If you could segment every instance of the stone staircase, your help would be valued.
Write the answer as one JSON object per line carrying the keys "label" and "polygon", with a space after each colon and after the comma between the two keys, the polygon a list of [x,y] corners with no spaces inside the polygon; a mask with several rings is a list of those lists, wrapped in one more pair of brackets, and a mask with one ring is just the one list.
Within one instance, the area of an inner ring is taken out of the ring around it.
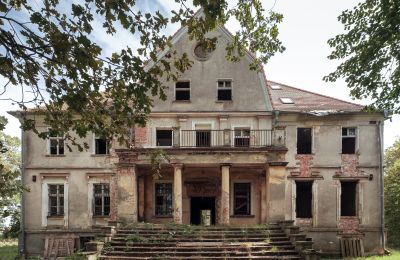
{"label": "stone staircase", "polygon": [[311,258],[307,251],[312,251],[312,241],[306,239],[305,235],[299,233],[299,229],[292,226],[292,223],[283,222],[257,226],[245,227],[223,226],[213,226],[209,227],[178,225],[169,224],[165,225],[149,224],[139,224],[130,228],[117,228],[116,232],[110,241],[106,243],[98,259],[218,259],[317,259]]}

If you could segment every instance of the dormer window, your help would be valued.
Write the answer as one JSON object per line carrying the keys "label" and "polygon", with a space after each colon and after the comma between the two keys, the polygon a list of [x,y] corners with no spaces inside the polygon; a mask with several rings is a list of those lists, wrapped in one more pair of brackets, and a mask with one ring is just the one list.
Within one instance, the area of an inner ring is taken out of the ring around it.
{"label": "dormer window", "polygon": [[231,101],[232,99],[232,81],[230,80],[218,80],[217,93],[218,102],[219,101]]}
{"label": "dormer window", "polygon": [[283,104],[294,104],[294,102],[291,98],[281,97],[280,100]]}
{"label": "dormer window", "polygon": [[180,82],[176,82],[175,89],[175,99],[178,101],[190,101],[190,82],[188,81],[178,81]]}

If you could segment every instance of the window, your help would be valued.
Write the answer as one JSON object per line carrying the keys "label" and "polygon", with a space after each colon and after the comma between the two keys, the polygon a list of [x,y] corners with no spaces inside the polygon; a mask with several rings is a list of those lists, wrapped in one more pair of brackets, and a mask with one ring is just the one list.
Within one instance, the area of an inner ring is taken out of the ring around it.
{"label": "window", "polygon": [[251,183],[234,183],[234,215],[250,215],[251,213]]}
{"label": "window", "polygon": [[52,130],[49,130],[50,133],[49,138],[49,151],[51,155],[64,155],[64,134],[62,133],[58,133]]}
{"label": "window", "polygon": [[271,85],[271,87],[270,85],[271,89],[276,90],[281,90],[282,88],[278,85]]}
{"label": "window", "polygon": [[161,130],[157,129],[156,132],[156,145],[159,146],[172,146],[173,142],[172,140],[173,138],[173,131],[171,130]]}
{"label": "window", "polygon": [[356,137],[356,128],[342,128],[342,154],[353,154],[355,153]]}
{"label": "window", "polygon": [[94,139],[95,147],[95,154],[109,154],[109,141],[104,137],[96,137],[95,135],[95,141]]}
{"label": "window", "polygon": [[49,200],[49,210],[48,215],[51,216],[63,216],[64,214],[64,185],[60,184],[62,185],[48,185],[48,189],[49,193],[48,192]]}
{"label": "window", "polygon": [[342,180],[341,185],[341,216],[356,216],[356,202],[357,198],[356,194],[357,186],[357,182],[355,181],[351,181],[347,182]]}
{"label": "window", "polygon": [[286,104],[294,104],[294,101],[290,98],[283,97],[281,98],[280,99],[281,103]]}
{"label": "window", "polygon": [[220,101],[228,101],[232,100],[232,82],[227,80],[220,80],[218,81],[217,94],[217,99]]}
{"label": "window", "polygon": [[313,182],[311,181],[304,182],[300,181],[296,181],[296,218],[312,218],[312,186]]}
{"label": "window", "polygon": [[250,143],[250,129],[246,128],[236,128],[234,132],[235,135],[234,142],[235,147],[249,147]]}
{"label": "window", "polygon": [[175,89],[176,93],[175,94],[176,100],[187,101],[191,100],[190,99],[190,82],[188,81],[182,81],[180,82],[176,82]]}
{"label": "window", "polygon": [[297,154],[311,154],[312,152],[312,128],[298,128],[297,131]]}
{"label": "window", "polygon": [[109,184],[95,184],[93,185],[94,199],[94,216],[108,216],[110,213],[110,189]]}
{"label": "window", "polygon": [[172,214],[172,183],[156,183],[155,186],[155,214],[158,216],[171,216]]}

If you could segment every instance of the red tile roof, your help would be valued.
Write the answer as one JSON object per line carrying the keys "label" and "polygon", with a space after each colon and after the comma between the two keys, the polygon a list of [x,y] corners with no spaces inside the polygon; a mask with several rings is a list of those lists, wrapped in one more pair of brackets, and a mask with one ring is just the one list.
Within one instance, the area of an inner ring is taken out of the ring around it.
{"label": "red tile roof", "polygon": [[[267,81],[268,90],[274,111],[275,110],[293,112],[303,112],[308,113],[313,112],[316,114],[323,113],[323,111],[329,113],[352,112],[358,112],[362,110],[364,106],[357,104],[341,100],[331,97],[315,93],[305,90],[293,87],[283,84],[272,81]],[[284,104],[279,98],[290,98],[295,103],[291,104]],[[271,86],[279,86],[281,89],[272,89]]]}

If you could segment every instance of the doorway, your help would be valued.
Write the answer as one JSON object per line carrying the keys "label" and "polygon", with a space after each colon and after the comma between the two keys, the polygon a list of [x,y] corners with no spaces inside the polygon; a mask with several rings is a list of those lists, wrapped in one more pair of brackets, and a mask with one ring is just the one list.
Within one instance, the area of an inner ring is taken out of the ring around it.
{"label": "doorway", "polygon": [[215,225],[215,197],[191,197],[191,206],[190,223],[193,225]]}

